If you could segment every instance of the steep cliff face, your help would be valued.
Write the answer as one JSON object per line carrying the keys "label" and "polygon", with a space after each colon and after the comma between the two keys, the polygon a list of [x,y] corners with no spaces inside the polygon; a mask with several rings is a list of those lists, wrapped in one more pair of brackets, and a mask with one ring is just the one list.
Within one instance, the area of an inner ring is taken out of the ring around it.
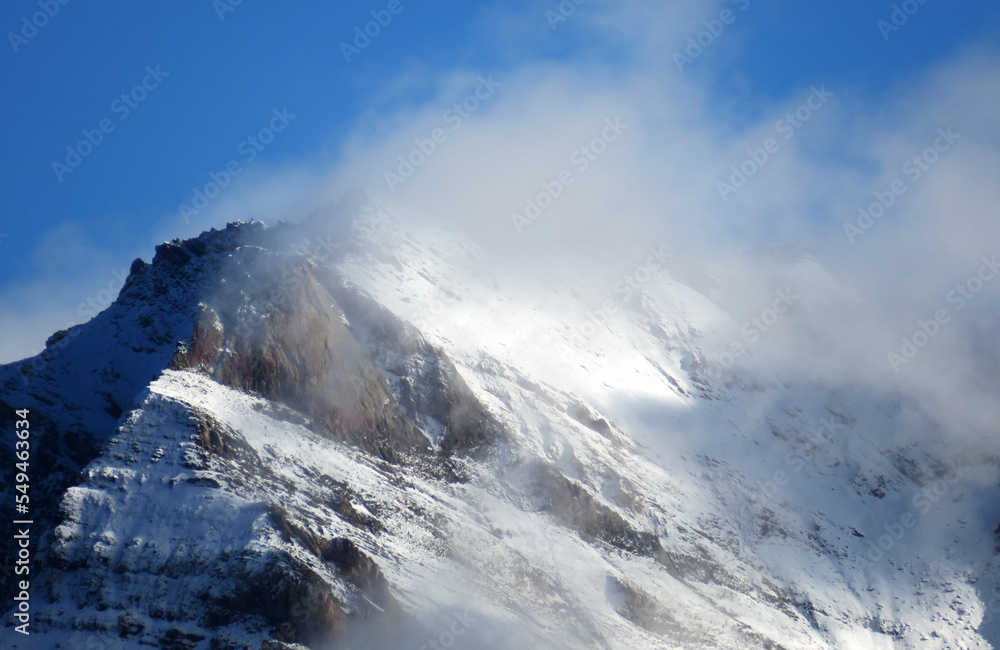
{"label": "steep cliff face", "polygon": [[[350,321],[327,290],[317,282],[307,262],[254,249],[236,253],[240,257],[250,255],[250,260],[232,258],[225,266],[216,294],[200,304],[198,319],[190,338],[183,343],[171,363],[174,369],[200,368],[225,385],[260,394],[311,416],[330,436],[350,442],[392,462],[399,462],[401,455],[425,452],[429,442],[401,412],[385,381],[347,327]],[[295,281],[283,280],[282,275],[290,271]]]}
{"label": "steep cliff face", "polygon": [[[534,295],[481,269],[471,242],[421,224],[418,237],[373,203],[347,221],[267,227],[251,221],[160,246],[150,264],[137,259],[116,303],[88,323],[54,335],[42,356],[0,368],[0,426],[15,408],[30,408],[35,441],[33,606],[35,636],[26,640],[0,627],[11,647],[236,649],[315,648],[782,648],[987,647],[992,628],[983,622],[994,579],[995,463],[908,435],[937,427],[916,405],[849,391],[763,377],[721,363],[707,333],[726,317],[705,296],[663,275],[582,343],[577,331],[594,303],[585,283],[567,286],[553,280]],[[918,496],[932,505],[877,559],[871,552],[886,527],[912,511]],[[3,478],[10,479],[13,427],[4,426],[0,444]],[[949,552],[929,558],[926,539]]]}
{"label": "steep cliff face", "polygon": [[[129,413],[99,459],[89,465],[80,484],[69,489],[63,500],[64,517],[53,533],[49,570],[40,586],[56,608],[39,614],[39,633],[55,627],[106,632],[130,644],[172,644],[183,648],[183,640],[217,639],[216,645],[253,637],[321,644],[342,633],[352,621],[399,617],[403,614],[378,566],[348,538],[337,536],[337,524],[356,518],[350,525],[378,525],[375,520],[365,521],[352,510],[350,489],[319,473],[300,497],[268,445],[284,443],[279,435],[266,440],[245,437],[204,407],[188,403],[157,386],[211,390],[205,380],[168,371],[168,379],[160,381]],[[292,427],[285,435],[319,439],[306,430]],[[73,611],[68,621],[57,618],[56,611]],[[307,502],[310,517],[302,519]],[[256,407],[267,402],[250,400]]]}
{"label": "steep cliff face", "polygon": [[[129,575],[129,565],[108,564],[106,557],[79,550],[79,539],[65,531],[95,524],[88,509],[64,521],[67,489],[77,483],[84,467],[100,464],[98,457],[123,457],[115,442],[134,451],[146,443],[122,441],[143,418],[133,409],[149,383],[168,368],[201,373],[233,388],[266,398],[269,413],[304,425],[321,436],[344,442],[390,464],[419,466],[422,471],[455,478],[448,457],[488,451],[488,444],[503,437],[501,427],[469,390],[442,351],[426,344],[417,332],[344,283],[328,268],[321,269],[310,256],[282,245],[280,236],[253,222],[162,245],[149,265],[137,259],[115,305],[92,322],[53,336],[41,357],[4,368],[6,396],[31,409],[35,438],[40,444],[33,467],[40,478],[35,487],[36,538],[42,539],[36,567],[50,572],[52,595],[68,570],[90,574],[83,582],[95,584],[97,567],[111,571],[111,576]],[[325,613],[319,623],[310,617],[307,629],[284,630],[287,638],[316,641],[318,630],[342,630],[347,617],[343,604],[318,587],[312,570],[290,556],[268,560],[260,571],[248,573],[245,553],[234,561],[238,578],[220,595],[155,606],[153,617],[162,620],[204,620],[216,627],[255,614],[279,627],[292,619],[290,608],[318,589]],[[273,486],[267,516],[279,520],[284,542],[305,544],[311,552],[372,593],[373,611],[399,611],[378,568],[347,539],[306,539],[278,505],[287,483]],[[201,454],[227,467],[237,485],[268,468],[236,434],[198,411],[187,411],[184,419],[200,423],[196,436]],[[144,566],[148,574],[194,575],[213,565],[210,561],[185,567],[182,553],[165,563]],[[375,517],[354,510],[348,497],[332,497],[333,516],[380,527]],[[94,489],[136,492],[137,486],[116,479],[109,483],[97,479]],[[5,476],[14,466],[12,438],[2,449]],[[80,608],[112,606],[94,594],[77,601]],[[359,313],[356,327],[330,291]],[[143,475],[141,466],[107,470],[116,475]],[[162,445],[145,460],[167,466]],[[220,487],[214,479],[198,478],[194,483],[206,491]],[[5,422],[13,417],[14,407],[3,402]],[[160,403],[146,398],[145,409],[157,411]],[[9,545],[13,532],[5,521],[4,540]],[[204,605],[211,611],[205,620],[196,610]],[[187,457],[182,466],[197,467],[197,462]],[[141,465],[142,459],[129,452],[128,459]]]}
{"label": "steep cliff face", "polygon": [[[304,255],[247,245],[231,250],[219,267],[211,269],[216,286],[204,283],[192,336],[182,342],[170,365],[175,369],[199,369],[226,385],[256,393],[305,413],[331,437],[349,442],[395,464],[407,456],[428,454],[434,442],[444,453],[466,453],[485,447],[501,435],[499,426],[477,400],[440,349],[435,349],[359,291],[346,286],[332,269],[319,266]],[[205,238],[162,246],[149,273],[164,265],[172,270],[189,262],[188,249],[205,245]],[[430,416],[450,430],[438,440],[432,439],[417,426]],[[386,377],[394,379],[397,390],[391,390]],[[365,336],[367,347],[356,336]]]}

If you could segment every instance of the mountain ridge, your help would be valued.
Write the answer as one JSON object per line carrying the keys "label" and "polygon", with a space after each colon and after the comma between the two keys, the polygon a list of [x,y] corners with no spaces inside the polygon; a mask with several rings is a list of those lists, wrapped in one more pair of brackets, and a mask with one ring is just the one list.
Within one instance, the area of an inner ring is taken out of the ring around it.
{"label": "mountain ridge", "polygon": [[[150,264],[137,260],[115,304],[90,322],[50,337],[50,350],[26,363],[0,367],[5,404],[28,408],[50,447],[39,519],[50,521],[35,563],[45,589],[37,628],[44,639],[71,647],[96,639],[105,647],[279,647],[282,642],[338,647],[419,647],[409,641],[439,636],[432,622],[462,613],[478,622],[455,641],[462,647],[506,647],[513,628],[525,647],[873,647],[904,647],[931,639],[989,648],[973,621],[987,599],[964,577],[973,565],[992,572],[991,557],[971,535],[938,579],[962,597],[961,608],[915,595],[934,570],[920,563],[913,536],[893,541],[891,560],[907,568],[903,580],[878,565],[870,586],[859,566],[881,515],[890,524],[910,496],[943,480],[944,447],[911,449],[877,432],[887,427],[934,427],[918,409],[804,385],[791,388],[718,362],[718,349],[708,335],[726,316],[711,301],[660,273],[568,356],[551,341],[571,342],[573,318],[587,318],[584,291],[555,284],[540,296],[524,292],[525,282],[484,272],[470,241],[415,220],[404,226],[378,200],[347,207],[350,219],[319,214],[302,225],[243,223],[159,246]],[[954,484],[995,483],[996,464],[978,458]],[[846,491],[844,505],[816,496],[827,486]],[[831,416],[835,424],[822,439],[807,433]],[[906,604],[886,609],[886,595]]]}

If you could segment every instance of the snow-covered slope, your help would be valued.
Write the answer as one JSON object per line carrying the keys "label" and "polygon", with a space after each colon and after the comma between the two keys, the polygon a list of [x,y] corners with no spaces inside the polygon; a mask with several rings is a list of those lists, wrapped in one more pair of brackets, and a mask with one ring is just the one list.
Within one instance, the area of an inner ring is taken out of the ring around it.
{"label": "snow-covered slope", "polygon": [[[989,647],[976,633],[996,585],[992,567],[1000,509],[996,502],[997,460],[945,442],[941,425],[900,394],[757,375],[727,358],[718,342],[736,327],[706,294],[676,282],[669,273],[672,260],[629,295],[605,278],[547,276],[543,282],[482,276],[474,244],[425,222],[403,229],[384,208],[373,208],[359,226],[364,244],[340,266],[346,275],[403,318],[411,318],[431,340],[444,346],[492,407],[512,417],[508,427],[525,435],[521,443],[599,491],[602,467],[612,467],[640,487],[647,514],[662,509],[682,530],[662,535],[667,548],[688,530],[735,555],[712,560],[723,565],[760,568],[751,581],[773,580],[813,628],[797,641],[789,620],[778,620],[771,638],[785,646],[880,647]],[[650,474],[639,480],[633,458],[606,461],[577,433],[555,434],[561,413],[573,413],[576,403],[614,423],[655,460]],[[788,273],[815,283],[831,282],[808,256]],[[631,252],[631,268],[648,268],[665,248],[657,245]],[[990,615],[983,630],[990,642],[999,642]],[[554,409],[545,408],[542,393],[557,403]],[[979,579],[984,570],[992,579],[985,587]],[[662,498],[672,492],[688,503]],[[646,529],[657,530],[655,517]]]}
{"label": "snow-covered slope", "polygon": [[[536,278],[494,272],[470,239],[371,200],[345,218],[324,216],[298,226],[238,225],[161,247],[152,265],[137,262],[116,305],[51,346],[45,357],[0,368],[0,399],[12,407],[32,407],[52,457],[44,488],[55,496],[35,515],[44,531],[35,568],[33,637],[0,630],[11,647],[280,648],[282,643],[355,648],[987,648],[1000,641],[1000,631],[985,611],[1000,583],[994,564],[997,521],[997,461],[945,443],[943,426],[903,396],[756,372],[725,356],[735,320],[719,306],[712,271],[700,277],[660,244],[619,253],[620,279],[583,271]],[[795,276],[827,283],[821,268],[810,258],[797,258]]]}

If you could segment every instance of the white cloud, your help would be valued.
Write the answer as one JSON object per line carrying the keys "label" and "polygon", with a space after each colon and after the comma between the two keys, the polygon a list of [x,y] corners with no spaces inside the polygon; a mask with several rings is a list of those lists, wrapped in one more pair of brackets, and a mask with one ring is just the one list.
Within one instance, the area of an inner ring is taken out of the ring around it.
{"label": "white cloud", "polygon": [[[475,233],[495,260],[520,273],[540,272],[554,258],[592,265],[602,249],[620,242],[666,241],[689,257],[728,264],[738,281],[727,305],[736,313],[759,313],[777,280],[765,264],[737,253],[743,246],[802,240],[812,245],[835,278],[834,286],[817,286],[787,321],[782,337],[763,341],[755,356],[760,364],[786,366],[828,381],[890,383],[953,404],[947,415],[982,413],[978,426],[998,414],[973,388],[995,372],[984,364],[983,344],[995,336],[993,312],[1000,281],[990,285],[913,360],[894,374],[886,355],[938,308],[947,307],[948,288],[976,273],[981,256],[999,252],[1000,138],[998,60],[991,51],[970,49],[877,95],[855,88],[828,88],[835,94],[787,139],[777,122],[810,99],[811,86],[798,88],[765,110],[759,120],[734,132],[731,124],[746,124],[745,117],[716,106],[702,76],[678,73],[670,52],[729,2],[662,6],[634,1],[632,14],[596,0],[582,6],[562,28],[602,36],[572,59],[489,70],[459,69],[439,76],[412,65],[392,80],[340,148],[333,167],[307,162],[283,171],[257,166],[187,228],[175,214],[166,219],[162,238],[185,235],[238,218],[294,218],[360,184]],[[851,246],[842,227],[898,177],[906,180],[906,193]],[[722,201],[716,184],[773,137],[780,146],[737,193]],[[575,181],[519,235],[510,219],[566,169]],[[916,181],[905,177],[901,166],[933,143],[940,127],[951,127],[962,137]],[[542,12],[497,22],[495,34],[517,30],[516,46],[529,49],[552,34]],[[607,119],[619,118],[629,127],[583,170],[571,160],[574,152],[604,133]],[[446,136],[404,182],[390,189],[385,177],[439,129]],[[481,74],[501,83],[455,126],[451,107],[476,92]],[[38,307],[34,322],[41,328],[74,307],[81,298],[71,291],[71,299],[53,311]],[[27,343],[19,341],[2,349],[7,360]],[[412,100],[414,87],[431,95],[417,105]],[[601,53],[617,53],[614,64],[601,60]],[[35,291],[41,292],[49,276],[43,273]]]}

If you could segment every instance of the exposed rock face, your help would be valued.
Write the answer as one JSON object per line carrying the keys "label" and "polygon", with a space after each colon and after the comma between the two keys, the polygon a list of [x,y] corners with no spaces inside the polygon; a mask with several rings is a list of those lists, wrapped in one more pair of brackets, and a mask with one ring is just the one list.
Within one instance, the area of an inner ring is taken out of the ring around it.
{"label": "exposed rock face", "polygon": [[[413,460],[436,463],[435,456],[483,454],[503,436],[500,426],[474,396],[442,351],[431,348],[416,331],[298,251],[264,249],[259,244],[278,241],[258,223],[234,224],[191,240],[162,244],[150,265],[137,259],[115,305],[99,317],[102,333],[94,322],[53,334],[41,362],[25,364],[19,374],[30,395],[36,481],[33,496],[37,539],[61,524],[36,559],[37,571],[50,566],[49,595],[56,601],[70,597],[57,586],[66,575],[79,575],[88,588],[74,595],[80,607],[116,612],[114,620],[76,620],[73,627],[115,631],[120,638],[172,648],[195,648],[213,630],[236,625],[269,631],[273,641],[320,647],[344,631],[350,620],[404,615],[377,563],[348,538],[324,536],[273,501],[265,512],[286,543],[309,552],[316,567],[286,551],[215,550],[213,532],[196,558],[137,539],[122,544],[115,534],[99,540],[80,539],[75,532],[94,511],[79,508],[62,496],[113,439],[114,421],[124,415],[146,383],[165,368],[201,372],[225,385],[268,398],[272,417],[304,424],[316,432],[396,465]],[[244,495],[279,494],[291,487],[240,434],[206,412],[188,407],[185,415],[194,445],[175,462],[190,473],[169,479],[170,489],[235,490]],[[107,588],[122,575],[131,583],[150,579],[191,580],[200,570],[216,573],[225,580],[174,599],[153,598],[140,616],[122,600],[109,599]],[[125,465],[92,470],[70,494],[78,496],[106,489],[127,490],[146,462],[163,465],[170,459],[169,445],[144,450],[134,441],[113,454]],[[383,530],[380,520],[354,506],[358,498],[347,484],[317,476],[327,512],[368,534]],[[75,404],[54,385],[70,365],[84,378],[101,371],[106,381],[91,388],[84,383],[81,404]],[[445,424],[447,434],[434,444],[419,428],[431,417]],[[103,350],[108,369],[86,368],[88,347]],[[0,446],[4,477],[11,480],[14,444]],[[330,588],[331,576],[338,576],[354,595],[337,597]],[[0,400],[0,417],[8,418],[16,407]],[[384,368],[390,356],[396,360],[400,376]],[[163,621],[187,621],[189,625],[164,629]],[[213,636],[213,644],[226,647],[225,634]],[[38,401],[57,418],[47,418]],[[81,420],[77,414],[101,411]]]}
{"label": "exposed rock face", "polygon": [[[203,290],[191,336],[181,343],[171,362],[171,368],[203,370],[224,384],[263,395],[307,414],[332,437],[346,441],[395,464],[412,455],[427,455],[428,438],[415,425],[430,416],[447,428],[439,442],[443,453],[481,455],[503,436],[500,425],[476,399],[442,351],[430,348],[414,331],[368,298],[349,288],[328,268],[321,268],[299,255],[269,251],[252,245],[235,248],[220,269],[217,287]],[[193,242],[197,251],[209,245],[200,239],[160,247],[152,267],[182,268],[191,263]],[[406,360],[387,369],[400,379],[394,392],[374,361],[387,361],[387,351]],[[364,346],[356,338],[355,318],[362,325],[371,345]]]}
{"label": "exposed rock face", "polygon": [[[95,322],[51,336],[46,363],[21,375],[33,377],[33,396],[57,414],[52,420],[36,406],[32,416],[36,434],[46,439],[34,466],[49,477],[37,510],[42,534],[52,531],[38,562],[46,595],[55,605],[85,611],[66,623],[44,612],[38,621],[43,632],[64,624],[77,632],[98,631],[135,643],[192,649],[209,640],[215,647],[249,647],[226,630],[248,631],[274,647],[322,647],[358,628],[411,626],[391,582],[369,549],[389,530],[377,507],[346,482],[307,468],[307,488],[286,474],[266,444],[252,441],[205,409],[143,393],[143,385],[166,368],[199,373],[229,387],[266,398],[261,407],[269,418],[298,425],[378,460],[390,483],[405,486],[404,468],[440,468],[429,475],[452,478],[452,460],[490,461],[494,451],[515,446],[502,425],[475,395],[444,351],[426,342],[420,333],[321,263],[274,243],[280,239],[255,222],[160,245],[151,264],[136,260],[116,304]],[[534,468],[533,494],[541,508],[589,544],[653,559],[679,577],[684,574],[655,535],[640,530],[550,464]],[[203,530],[172,531],[159,540],[147,529],[119,530],[119,513],[141,512],[152,521],[174,517],[173,507],[196,512]],[[640,588],[615,584],[623,599],[622,615],[653,631],[668,621]],[[80,404],[57,399],[56,377],[71,365],[81,378],[99,374],[103,382],[85,385]],[[607,421],[579,405],[572,416],[604,437],[613,434]],[[101,349],[107,367],[88,368],[87,347]],[[423,523],[444,539],[435,518]],[[112,335],[101,340],[96,324]],[[423,507],[410,506],[422,518]]]}
{"label": "exposed rock face", "polygon": [[392,392],[408,416],[425,429],[429,418],[445,427],[438,442],[443,453],[482,458],[499,442],[509,441],[509,437],[497,420],[475,396],[444,351],[427,343],[419,333],[369,297],[349,287],[338,277],[327,269],[319,269],[317,275],[322,283],[350,313],[369,354],[391,379]]}
{"label": "exposed rock face", "polygon": [[[33,594],[39,647],[85,647],[94,638],[111,647],[156,647],[191,650],[466,647],[472,648],[685,647],[783,648],[843,647],[828,640],[840,631],[900,646],[919,636],[917,614],[904,623],[876,605],[899,593],[863,581],[855,565],[880,532],[851,519],[854,506],[899,502],[908,482],[932,488],[941,476],[930,457],[888,455],[892,464],[858,473],[850,446],[883,456],[844,420],[851,445],[811,449],[800,410],[786,409],[779,394],[762,414],[750,413],[714,374],[699,375],[694,339],[670,339],[672,358],[659,351],[678,328],[646,326],[672,320],[644,299],[641,325],[632,309],[619,310],[627,349],[581,349],[573,363],[593,380],[563,389],[545,350],[520,351],[499,335],[487,345],[464,335],[460,319],[441,327],[422,316],[429,339],[384,307],[413,318],[449,271],[435,248],[423,249],[408,238],[396,253],[371,247],[340,265],[286,245],[295,228],[250,223],[159,246],[152,264],[137,260],[117,302],[95,319],[52,336],[43,355],[0,369],[0,497],[12,501],[12,409],[30,407],[33,436]],[[632,431],[648,424],[660,431],[677,425],[676,413],[721,407],[705,427],[761,419],[741,432],[778,464],[758,466],[764,478],[799,473],[832,494],[845,474],[860,497],[833,514],[787,508],[731,465],[694,453],[670,466],[654,463]],[[941,581],[958,605],[926,605],[923,619],[961,631],[974,624],[972,591],[996,583],[985,577],[976,588],[952,577]],[[472,293],[462,307],[478,319],[489,320]],[[972,647],[973,631],[947,640],[954,647]],[[806,410],[825,417],[826,395]],[[11,543],[10,520],[0,521],[0,536]],[[538,324],[559,330],[564,320],[539,318]],[[867,423],[891,421],[875,407]],[[913,577],[887,560],[885,572]],[[0,566],[0,583],[11,589],[10,573]],[[535,317],[533,305],[518,313],[526,322]],[[670,314],[680,296],[668,292]]]}
{"label": "exposed rock face", "polygon": [[201,303],[192,335],[190,340],[180,342],[177,351],[171,360],[171,366],[175,369],[192,369],[207,372],[212,372],[225,342],[224,328],[216,312],[205,304]]}
{"label": "exposed rock face", "polygon": [[[285,285],[277,304],[261,296],[248,295],[236,282],[224,281],[214,302],[219,310],[203,304],[192,335],[171,362],[174,369],[201,368],[224,384],[254,392],[286,404],[316,419],[333,438],[348,441],[391,462],[399,462],[402,454],[424,452],[428,440],[404,417],[383,379],[345,325],[344,315],[327,291],[317,283],[308,269],[303,269],[297,283]],[[261,262],[256,280],[266,287],[273,287],[280,278],[266,276],[265,264]]]}
{"label": "exposed rock face", "polygon": [[348,615],[341,604],[333,596],[327,583],[313,570],[287,555],[275,554],[267,559],[263,567],[258,569],[249,557],[238,561],[232,588],[219,592],[218,597],[211,597],[206,604],[206,614],[198,621],[207,628],[214,629],[242,621],[255,615],[262,616],[271,627],[273,635],[280,640],[320,646],[343,631]]}
{"label": "exposed rock face", "polygon": [[621,515],[609,507],[600,503],[582,486],[565,477],[555,467],[540,465],[533,469],[535,490],[542,500],[542,508],[578,532],[584,539],[601,541],[623,550],[642,555],[666,562],[664,549],[656,535],[635,530]]}
{"label": "exposed rock face", "polygon": [[[335,509],[320,505],[320,526],[299,507],[288,508],[274,501],[259,503],[294,491],[253,444],[210,414],[186,404],[148,395],[135,411],[131,412],[103,456],[85,471],[82,484],[70,489],[64,499],[62,521],[55,531],[50,556],[51,570],[37,588],[60,606],[97,612],[68,622],[78,630],[116,631],[120,638],[174,648],[195,647],[205,638],[225,648],[226,629],[252,630],[275,640],[321,649],[348,630],[353,622],[402,619],[404,614],[379,566],[350,539],[328,536],[322,528],[338,519]],[[157,526],[168,523],[176,499],[200,513],[201,533],[186,532],[173,539],[157,533]],[[141,511],[150,523],[131,530],[117,527],[115,516],[132,510]],[[323,500],[321,494],[331,487],[319,480],[306,503]],[[59,622],[41,617],[42,631]],[[104,532],[84,535],[81,531],[92,527]]]}
{"label": "exposed rock face", "polygon": [[615,606],[616,612],[624,618],[650,631],[660,634],[669,634],[677,631],[680,627],[672,615],[663,609],[655,599],[643,590],[621,579],[609,576],[607,581],[606,592],[608,598]]}
{"label": "exposed rock face", "polygon": [[391,592],[389,583],[376,563],[359,549],[354,542],[346,538],[337,538],[326,543],[321,556],[325,561],[333,563],[342,577],[359,590],[361,594],[381,612],[399,616],[403,611]]}

